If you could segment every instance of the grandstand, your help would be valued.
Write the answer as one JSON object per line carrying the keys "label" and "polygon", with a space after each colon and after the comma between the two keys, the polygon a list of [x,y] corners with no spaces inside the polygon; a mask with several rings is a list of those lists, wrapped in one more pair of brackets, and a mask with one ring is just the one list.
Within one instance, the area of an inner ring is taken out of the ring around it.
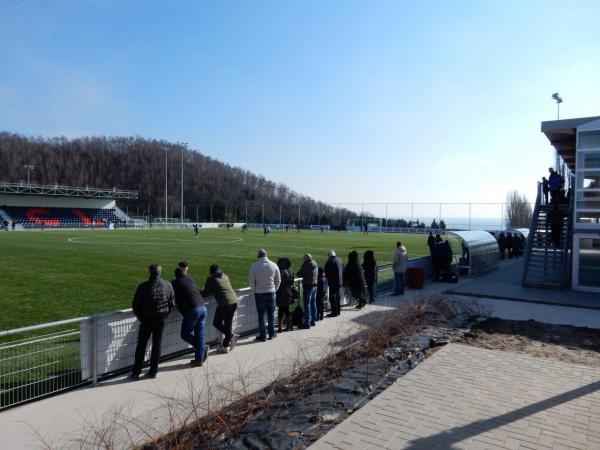
{"label": "grandstand", "polygon": [[17,229],[69,228],[118,227],[126,226],[133,221],[116,206],[116,199],[138,199],[138,191],[119,190],[115,188],[107,189],[84,187],[73,187],[54,185],[50,186],[8,183],[0,183],[0,220],[4,220],[10,223],[15,222]]}

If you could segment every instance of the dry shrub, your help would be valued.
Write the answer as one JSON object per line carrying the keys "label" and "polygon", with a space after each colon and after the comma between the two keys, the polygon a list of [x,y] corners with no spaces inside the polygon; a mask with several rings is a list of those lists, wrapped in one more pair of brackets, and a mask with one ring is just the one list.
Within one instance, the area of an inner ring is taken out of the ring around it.
{"label": "dry shrub", "polygon": [[[321,344],[323,357],[315,362],[307,355],[304,346],[298,342],[294,363],[272,376],[265,388],[256,391],[252,367],[239,366],[236,374],[237,386],[217,379],[208,372],[204,372],[207,379],[202,393],[198,391],[192,379],[188,378],[186,395],[161,396],[160,400],[167,412],[167,422],[160,424],[162,431],[133,418],[122,410],[113,410],[95,423],[85,422],[85,432],[76,440],[81,448],[110,449],[128,447],[146,450],[163,449],[173,449],[190,450],[199,446],[212,449],[211,442],[217,440],[221,442],[244,435],[249,422],[266,415],[272,423],[272,433],[278,430],[278,419],[283,410],[288,407],[288,395],[294,390],[300,393],[304,402],[310,402],[313,391],[327,389],[331,394],[331,407],[340,407],[331,380],[342,376],[345,370],[380,355],[383,349],[393,346],[396,341],[408,339],[427,325],[442,324],[458,315],[473,316],[480,314],[475,303],[467,306],[453,302],[442,297],[434,300],[420,300],[407,302],[398,308],[370,313],[363,330],[343,338],[343,346],[333,341]],[[322,419],[319,411],[321,404],[315,400],[313,417],[315,422]],[[57,448],[40,439],[45,448]]]}

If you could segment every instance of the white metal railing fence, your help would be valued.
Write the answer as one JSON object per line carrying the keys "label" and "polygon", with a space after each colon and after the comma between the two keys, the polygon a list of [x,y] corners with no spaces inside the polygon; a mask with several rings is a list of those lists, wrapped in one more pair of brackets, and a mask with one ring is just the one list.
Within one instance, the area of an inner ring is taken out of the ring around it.
{"label": "white metal railing fence", "polygon": [[[139,324],[131,309],[126,309],[16,329],[0,331],[0,410],[81,386],[130,370],[133,366]],[[234,333],[246,335],[256,332],[258,327],[258,318],[250,288],[236,290],[239,301],[233,323]],[[192,351],[191,347],[180,338],[181,315],[174,309],[169,315],[165,325],[161,350],[162,358],[169,359]],[[216,344],[220,339],[219,332],[212,325],[217,304],[212,297],[207,302],[206,340],[208,344]],[[390,291],[393,286],[394,275],[390,263],[379,265],[377,292],[382,293]],[[422,267],[428,275],[431,263],[428,256],[408,260],[407,267]],[[301,279],[296,279],[297,285],[301,291]],[[350,299],[346,299],[341,306],[349,305]],[[148,348],[145,360],[149,360],[150,346]]]}
{"label": "white metal railing fence", "polygon": [[[10,330],[0,331],[0,410],[97,381],[110,376],[130,370],[133,366],[139,324],[131,309],[122,310]],[[250,288],[236,290],[239,302],[234,319],[234,332],[241,335],[253,334],[258,328],[258,318]],[[169,315],[165,325],[161,349],[162,358],[167,359],[189,352],[193,349],[180,338],[181,315],[174,309]],[[206,340],[208,344],[216,344],[220,339],[219,333],[212,325],[217,304],[212,297],[207,302],[208,315],[206,325]],[[145,356],[148,361],[150,348]]]}

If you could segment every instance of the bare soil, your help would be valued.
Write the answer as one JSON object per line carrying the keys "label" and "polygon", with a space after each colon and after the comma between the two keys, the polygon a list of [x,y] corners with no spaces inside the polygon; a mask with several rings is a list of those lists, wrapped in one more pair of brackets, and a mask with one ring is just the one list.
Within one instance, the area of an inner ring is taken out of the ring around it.
{"label": "bare soil", "polygon": [[519,321],[505,320],[492,318],[484,321],[474,327],[461,338],[463,343],[488,349],[510,351],[527,354],[533,356],[553,359],[564,362],[596,366],[600,366],[600,329],[580,328],[574,326],[545,324],[531,320],[527,321]]}

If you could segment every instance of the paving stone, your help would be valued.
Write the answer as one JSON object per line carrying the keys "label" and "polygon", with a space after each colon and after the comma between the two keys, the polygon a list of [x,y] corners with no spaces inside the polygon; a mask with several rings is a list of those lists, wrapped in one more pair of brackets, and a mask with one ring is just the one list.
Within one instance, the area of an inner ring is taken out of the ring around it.
{"label": "paving stone", "polygon": [[[515,353],[489,350],[458,344],[448,344],[424,362],[392,384],[385,392],[385,396],[376,397],[316,443],[311,448],[328,448],[325,443],[335,444],[338,438],[348,442],[359,442],[342,434],[351,428],[358,435],[365,429],[363,438],[373,445],[379,442],[372,433],[379,430],[387,440],[385,449],[416,449],[455,448],[478,449],[492,448],[515,449],[600,449],[600,392],[596,386],[587,386],[600,380],[600,368],[559,362]],[[365,428],[356,427],[355,423],[362,423]],[[369,423],[360,417],[368,415]]]}

